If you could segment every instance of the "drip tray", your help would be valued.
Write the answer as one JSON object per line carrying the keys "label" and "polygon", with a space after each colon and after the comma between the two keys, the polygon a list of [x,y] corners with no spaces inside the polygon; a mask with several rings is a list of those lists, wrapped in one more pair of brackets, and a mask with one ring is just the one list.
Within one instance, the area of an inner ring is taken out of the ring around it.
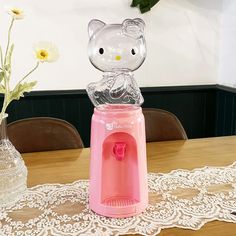
{"label": "drip tray", "polygon": [[108,198],[103,201],[103,204],[108,206],[117,207],[121,207],[133,205],[139,202],[137,200],[130,197],[110,197],[112,198]]}

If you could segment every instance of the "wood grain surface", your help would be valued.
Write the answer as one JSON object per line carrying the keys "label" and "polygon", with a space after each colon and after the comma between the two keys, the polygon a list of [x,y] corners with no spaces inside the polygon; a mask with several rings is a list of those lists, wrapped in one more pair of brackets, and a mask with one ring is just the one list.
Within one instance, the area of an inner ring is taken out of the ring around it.
{"label": "wood grain surface", "polygon": [[[224,137],[201,139],[195,139],[183,141],[174,141],[150,143],[147,144],[147,152],[148,172],[159,172],[166,173],[176,169],[184,169],[193,170],[191,169],[207,166],[226,166],[232,164],[236,159],[236,136],[229,137]],[[63,150],[48,152],[28,153],[22,155],[28,168],[28,186],[30,187],[38,184],[49,183],[69,183],[79,179],[89,179],[89,148],[83,149]],[[195,231],[176,228],[166,229],[159,234],[161,236],[196,236],[232,236],[236,235],[236,224],[216,221],[205,224],[200,230]]]}

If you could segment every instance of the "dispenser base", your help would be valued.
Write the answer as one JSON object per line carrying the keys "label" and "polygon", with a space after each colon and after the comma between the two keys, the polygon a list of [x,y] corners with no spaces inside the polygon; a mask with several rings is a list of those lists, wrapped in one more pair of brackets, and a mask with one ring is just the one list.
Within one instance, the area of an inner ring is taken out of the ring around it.
{"label": "dispenser base", "polygon": [[110,217],[116,218],[120,218],[131,217],[140,214],[145,210],[148,205],[148,203],[144,204],[139,202],[135,199],[133,199],[129,197],[112,197],[106,199],[100,204],[95,204],[93,205],[90,201],[90,208],[96,213],[100,215]]}
{"label": "dispenser base", "polygon": [[110,197],[112,198],[108,198],[103,201],[103,204],[107,206],[118,207],[128,206],[133,205],[137,203],[138,203],[138,201],[129,197]]}

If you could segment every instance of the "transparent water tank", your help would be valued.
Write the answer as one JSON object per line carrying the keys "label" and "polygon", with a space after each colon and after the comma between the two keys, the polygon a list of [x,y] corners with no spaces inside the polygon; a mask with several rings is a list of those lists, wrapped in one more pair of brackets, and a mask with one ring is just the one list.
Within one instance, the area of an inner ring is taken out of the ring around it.
{"label": "transparent water tank", "polygon": [[146,54],[146,46],[144,36],[144,29],[145,25],[142,19],[137,18],[135,19],[125,19],[122,24],[105,24],[104,22],[95,19],[90,22],[88,28],[89,37],[90,37],[88,48],[89,59],[94,66],[96,68],[103,72],[103,77],[100,81],[91,83],[87,87],[87,91],[91,101],[96,107],[105,104],[134,104],[140,106],[144,101],[139,88],[133,76],[132,72],[139,68],[145,60]]}

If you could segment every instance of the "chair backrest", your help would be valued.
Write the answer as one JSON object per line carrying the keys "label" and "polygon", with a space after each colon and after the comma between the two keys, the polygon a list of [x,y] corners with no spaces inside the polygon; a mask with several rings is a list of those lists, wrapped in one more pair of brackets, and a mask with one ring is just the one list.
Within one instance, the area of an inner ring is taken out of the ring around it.
{"label": "chair backrest", "polygon": [[19,120],[8,124],[7,129],[9,139],[20,153],[34,152],[45,151],[49,151],[63,149],[71,149],[80,148],[84,147],[82,140],[78,132],[74,126],[66,121],[60,119],[48,117],[34,117],[36,118],[31,118]]}
{"label": "chair backrest", "polygon": [[146,141],[149,142],[161,141],[176,140],[184,140],[188,139],[185,131],[182,125],[178,119],[175,115],[167,111],[159,109],[151,108],[143,108],[143,112],[145,119],[146,137]]}

